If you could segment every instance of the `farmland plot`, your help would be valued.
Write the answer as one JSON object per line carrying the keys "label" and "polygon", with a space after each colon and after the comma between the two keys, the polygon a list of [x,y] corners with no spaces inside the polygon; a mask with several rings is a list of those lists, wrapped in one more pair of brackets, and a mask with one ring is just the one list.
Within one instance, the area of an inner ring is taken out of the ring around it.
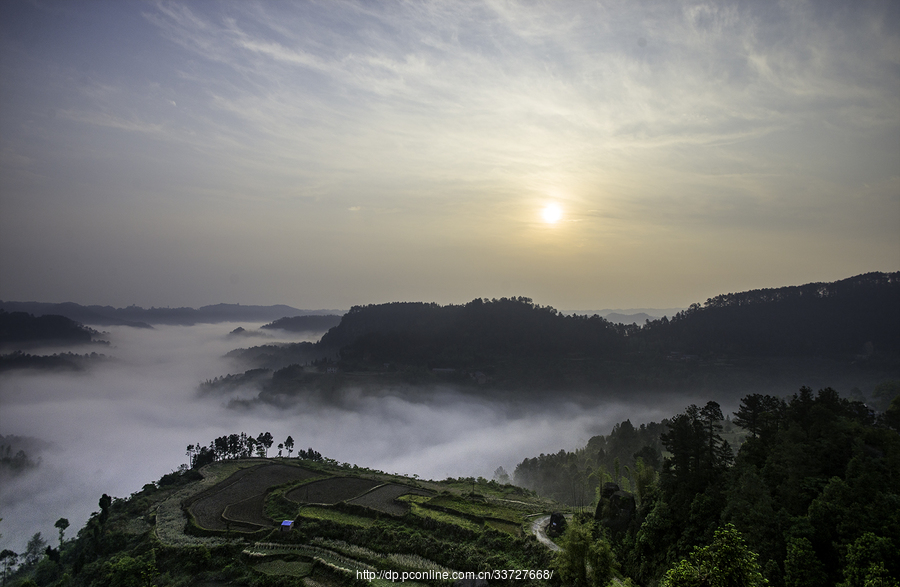
{"label": "farmland plot", "polygon": [[347,502],[350,503],[393,515],[400,516],[404,515],[409,509],[409,505],[397,501],[397,498],[406,494],[413,494],[427,496],[433,495],[433,492],[406,485],[390,483],[378,487],[354,499]]}
{"label": "farmland plot", "polygon": [[[200,527],[215,530],[224,530],[253,531],[258,529],[258,525],[269,525],[263,515],[263,498],[267,489],[273,485],[312,478],[320,475],[320,473],[294,466],[279,464],[264,464],[241,470],[195,497],[188,505],[188,509]],[[233,514],[247,523],[229,524],[222,516],[228,506],[245,501],[249,502],[236,508]],[[259,508],[255,515],[246,509],[252,505]],[[259,501],[252,500],[255,496],[260,496]]]}
{"label": "farmland plot", "polygon": [[356,477],[335,477],[307,483],[285,494],[286,499],[299,503],[307,503],[331,505],[357,497],[377,486],[379,482],[373,480]]}
{"label": "farmland plot", "polygon": [[265,498],[265,494],[261,493],[235,503],[229,504],[223,511],[222,516],[226,522],[230,521],[255,525],[265,527],[272,525],[272,521],[263,516]]}

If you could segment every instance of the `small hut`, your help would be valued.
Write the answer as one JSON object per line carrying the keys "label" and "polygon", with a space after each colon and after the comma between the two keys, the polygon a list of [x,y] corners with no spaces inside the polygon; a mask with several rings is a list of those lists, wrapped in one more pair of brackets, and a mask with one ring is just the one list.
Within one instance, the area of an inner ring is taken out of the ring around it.
{"label": "small hut", "polygon": [[280,530],[283,532],[288,532],[293,530],[294,528],[294,521],[292,520],[285,520],[281,523]]}

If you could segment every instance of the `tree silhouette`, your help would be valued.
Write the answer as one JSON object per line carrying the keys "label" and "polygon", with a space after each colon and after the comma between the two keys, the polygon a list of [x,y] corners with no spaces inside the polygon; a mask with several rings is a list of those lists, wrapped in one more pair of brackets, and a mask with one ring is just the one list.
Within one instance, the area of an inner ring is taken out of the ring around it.
{"label": "tree silhouette", "polygon": [[70,523],[66,518],[60,518],[55,522],[54,526],[59,529],[59,533],[60,551],[62,550],[62,546],[64,541],[64,533],[65,529],[69,527]]}
{"label": "tree silhouette", "polygon": [[289,435],[285,441],[284,444],[285,447],[288,451],[289,458],[293,450],[294,445],[294,441],[290,435]]}
{"label": "tree silhouette", "polygon": [[274,441],[271,433],[267,431],[267,432],[258,434],[257,441],[264,447],[265,453],[266,458],[268,449],[272,446]]}
{"label": "tree silhouette", "polygon": [[11,550],[5,548],[0,554],[0,562],[2,562],[4,566],[4,585],[6,581],[10,568],[16,564],[18,559],[18,554]]}

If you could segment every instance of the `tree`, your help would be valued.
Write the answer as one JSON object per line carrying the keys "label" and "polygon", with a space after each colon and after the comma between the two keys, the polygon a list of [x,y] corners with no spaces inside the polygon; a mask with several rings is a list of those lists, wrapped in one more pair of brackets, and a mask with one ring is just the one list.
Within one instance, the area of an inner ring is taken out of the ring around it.
{"label": "tree", "polygon": [[112,498],[108,495],[104,493],[99,500],[98,504],[101,509],[100,513],[99,518],[101,525],[105,525],[106,522],[109,516],[109,510],[111,506],[112,502]]}
{"label": "tree", "polygon": [[785,583],[787,587],[816,587],[827,583],[827,575],[823,565],[817,556],[810,541],[804,537],[790,538],[787,548],[787,557],[785,561]]}
{"label": "tree", "polygon": [[897,556],[896,546],[889,538],[878,536],[871,532],[866,532],[849,546],[847,554],[847,563],[844,569],[845,580],[841,587],[892,587],[897,585],[896,581],[891,579],[891,574],[886,567],[886,562],[891,563]]}
{"label": "tree", "polygon": [[890,405],[883,415],[883,420],[885,424],[895,430],[900,431],[900,396],[896,396],[892,401]]}
{"label": "tree", "polygon": [[64,538],[64,533],[65,529],[69,527],[70,523],[66,518],[60,518],[54,523],[55,527],[59,529],[60,552],[62,549]]}
{"label": "tree", "polygon": [[500,465],[494,472],[493,478],[499,483],[504,484],[510,484],[510,478],[508,474],[504,468]]}
{"label": "tree", "polygon": [[672,455],[666,462],[664,477],[671,492],[690,497],[701,492],[725,471],[732,458],[730,447],[720,436],[722,415],[721,409],[718,403],[711,401],[702,409],[694,405],[689,406],[685,412],[674,417],[670,422],[668,432],[660,436],[661,442]]}
{"label": "tree", "polygon": [[695,548],[689,559],[683,559],[668,571],[661,582],[659,587],[761,587],[769,584],[761,575],[756,554],[747,548],[742,537],[731,523],[716,530],[713,542],[708,546]]}
{"label": "tree", "polygon": [[290,435],[289,435],[285,441],[284,444],[285,447],[288,451],[289,458],[293,450],[294,445],[294,441]]}
{"label": "tree", "polygon": [[274,441],[271,433],[267,431],[267,432],[259,434],[256,440],[264,447],[265,453],[266,458],[268,449],[272,446]]}
{"label": "tree", "polygon": [[614,557],[609,543],[604,540],[594,537],[593,526],[590,522],[581,522],[577,516],[567,526],[561,540],[561,549],[557,555],[556,564],[561,578],[565,584],[574,587],[598,587],[605,586],[612,577],[614,564]]}
{"label": "tree", "polygon": [[0,561],[4,566],[4,585],[6,582],[6,580],[11,567],[15,565],[18,559],[18,555],[13,551],[8,549],[4,549],[0,554]]}
{"label": "tree", "polygon": [[284,444],[283,443],[279,443],[277,446],[278,450],[278,456],[279,458],[282,457],[282,452],[284,448]]}
{"label": "tree", "polygon": [[46,540],[43,539],[40,532],[33,535],[26,545],[26,550],[24,554],[24,566],[31,568],[37,564],[44,554],[46,545]]}

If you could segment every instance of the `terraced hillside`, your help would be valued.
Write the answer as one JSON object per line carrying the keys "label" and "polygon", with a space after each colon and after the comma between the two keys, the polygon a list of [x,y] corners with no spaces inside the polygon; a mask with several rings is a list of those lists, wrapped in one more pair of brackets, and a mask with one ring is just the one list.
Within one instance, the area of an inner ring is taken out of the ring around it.
{"label": "terraced hillside", "polygon": [[[199,574],[212,584],[226,579],[237,584],[288,585],[388,584],[380,579],[357,579],[362,571],[433,572],[474,572],[487,569],[550,569],[553,554],[530,533],[533,519],[559,509],[559,505],[512,486],[459,480],[425,482],[354,467],[329,465],[296,459],[243,459],[235,461],[220,461],[183,475],[177,490],[145,489],[154,499],[136,493],[128,503],[149,503],[152,511],[143,513],[129,507],[143,521],[149,539],[170,556],[196,558],[197,548],[213,554],[219,568],[210,563]],[[284,532],[279,527],[284,519],[294,520],[294,531]],[[239,569],[243,580],[232,577]],[[432,580],[420,584],[441,584]]]}

